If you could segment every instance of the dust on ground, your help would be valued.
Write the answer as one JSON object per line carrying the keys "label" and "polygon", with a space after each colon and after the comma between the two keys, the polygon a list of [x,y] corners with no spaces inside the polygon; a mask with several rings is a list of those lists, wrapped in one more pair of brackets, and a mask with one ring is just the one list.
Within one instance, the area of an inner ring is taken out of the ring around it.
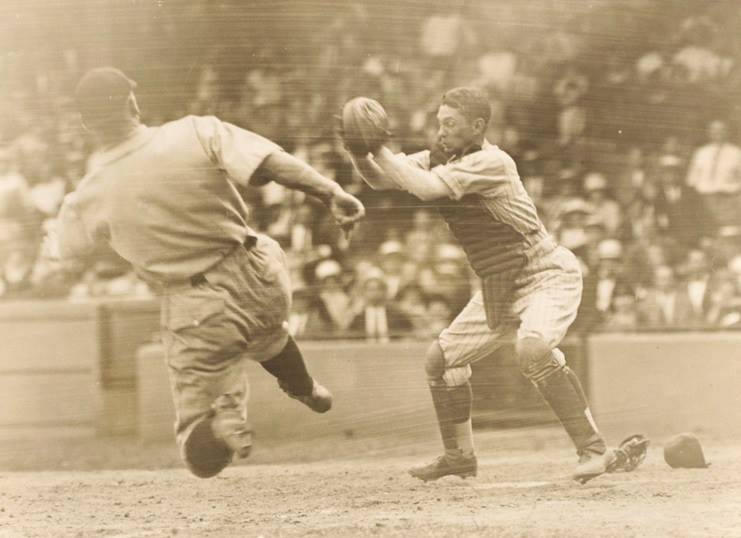
{"label": "dust on ground", "polygon": [[96,536],[137,537],[182,536],[192,537],[355,536],[511,537],[674,536],[741,536],[741,445],[727,440],[702,439],[712,467],[699,470],[671,470],[663,461],[660,440],[655,440],[645,464],[634,472],[605,475],[581,486],[568,478],[576,458],[558,428],[478,433],[479,477],[467,480],[449,477],[434,483],[421,483],[406,475],[407,467],[431,459],[438,452],[435,440],[404,443],[388,439],[364,440],[329,439],[258,446],[252,459],[229,468],[215,479],[197,480],[180,467],[171,444],[144,445],[125,440],[103,441],[69,441],[48,445],[4,445],[0,453],[0,537],[79,537]]}

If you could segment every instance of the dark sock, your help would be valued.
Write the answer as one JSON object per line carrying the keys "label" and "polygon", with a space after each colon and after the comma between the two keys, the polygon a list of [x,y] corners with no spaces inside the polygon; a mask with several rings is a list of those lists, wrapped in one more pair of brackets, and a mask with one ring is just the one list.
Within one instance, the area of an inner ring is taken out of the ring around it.
{"label": "dark sock", "polygon": [[289,337],[287,344],[279,354],[269,360],[261,362],[262,367],[279,380],[285,383],[291,393],[297,395],[307,395],[311,393],[313,386],[313,381],[308,372],[301,352],[293,339]]}
{"label": "dark sock", "polygon": [[472,395],[470,383],[452,388],[442,384],[430,384],[430,390],[437,417],[443,445],[446,450],[456,450],[460,448],[456,438],[455,424],[460,424],[465,422],[470,418]]}
{"label": "dark sock", "polygon": [[444,385],[434,385],[430,384],[430,390],[438,421],[439,428],[443,444],[446,450],[454,450],[458,448],[452,416],[448,387]]}
{"label": "dark sock", "polygon": [[216,475],[230,463],[232,458],[232,452],[222,440],[215,438],[211,428],[211,418],[206,418],[196,425],[186,441],[184,446],[185,458],[192,473],[201,478],[208,478]]}
{"label": "dark sock", "polygon": [[566,366],[554,372],[536,384],[541,395],[553,410],[573,442],[579,453],[587,450],[599,453],[604,453],[606,449],[605,443],[592,421],[587,400],[578,378],[570,368]]}
{"label": "dark sock", "polygon": [[451,411],[451,419],[454,424],[459,424],[465,422],[470,418],[472,403],[472,389],[469,381],[463,385],[452,387],[448,387],[449,399]]}

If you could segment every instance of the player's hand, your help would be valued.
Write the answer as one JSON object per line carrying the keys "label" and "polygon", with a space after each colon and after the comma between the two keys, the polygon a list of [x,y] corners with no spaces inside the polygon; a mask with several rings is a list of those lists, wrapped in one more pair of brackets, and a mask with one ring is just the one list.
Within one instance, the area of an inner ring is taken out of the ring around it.
{"label": "player's hand", "polygon": [[339,127],[343,145],[347,151],[357,158],[363,158],[370,153],[375,154],[392,136],[389,119],[383,106],[375,100],[364,97],[357,97],[347,102],[343,107]]}
{"label": "player's hand", "polygon": [[356,223],[365,216],[365,209],[362,203],[355,197],[338,187],[333,193],[328,205],[334,219],[347,235],[351,232]]}

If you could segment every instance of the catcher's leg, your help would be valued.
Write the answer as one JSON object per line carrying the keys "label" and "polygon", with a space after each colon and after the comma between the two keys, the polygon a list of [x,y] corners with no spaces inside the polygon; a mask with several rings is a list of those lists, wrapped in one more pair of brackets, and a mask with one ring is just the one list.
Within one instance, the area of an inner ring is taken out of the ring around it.
{"label": "catcher's leg", "polygon": [[522,373],[529,378],[552,409],[558,418],[577,449],[580,461],[574,474],[576,480],[585,481],[607,471],[614,458],[614,453],[607,450],[605,442],[599,432],[591,414],[586,397],[576,374],[567,366],[562,352],[558,348],[551,350],[548,344],[538,338],[528,337],[517,341],[516,349]]}
{"label": "catcher's leg", "polygon": [[470,364],[485,357],[494,351],[499,344],[499,334],[487,326],[481,293],[479,291],[452,323],[429,348],[426,357],[426,373],[445,451],[444,455],[432,464],[411,470],[411,475],[426,480],[432,480],[446,475],[475,476],[477,467],[474,448],[471,421],[472,393],[469,380],[471,373]]}
{"label": "catcher's leg", "polygon": [[449,453],[473,456],[474,451],[471,421],[472,393],[470,382],[471,369],[468,365],[446,368],[443,352],[436,340],[427,351],[426,364],[427,379],[437,416],[444,448]]}
{"label": "catcher's leg", "polygon": [[581,297],[582,279],[578,261],[570,251],[559,248],[536,262],[529,286],[522,291],[516,302],[516,309],[520,322],[517,332],[516,351],[522,372],[535,386],[557,416],[576,447],[580,460],[574,475],[575,480],[585,481],[605,472],[615,456],[613,451],[608,451],[592,417],[584,392],[576,375],[566,364],[563,353],[557,348],[576,316]]}
{"label": "catcher's leg", "polygon": [[430,347],[426,356],[426,368],[429,386],[445,451],[443,455],[431,464],[411,469],[409,474],[424,481],[433,480],[449,475],[454,475],[462,477],[475,476],[477,471],[477,464],[474,450],[471,420],[472,393],[469,380],[471,368],[467,365],[460,367],[446,368],[444,354],[439,344],[436,340]]}
{"label": "catcher's leg", "polygon": [[277,378],[280,388],[291,397],[300,401],[317,413],[323,413],[329,411],[332,405],[332,395],[327,389],[318,383],[309,375],[301,352],[293,339],[289,337],[285,346],[277,355],[260,363],[264,369]]}

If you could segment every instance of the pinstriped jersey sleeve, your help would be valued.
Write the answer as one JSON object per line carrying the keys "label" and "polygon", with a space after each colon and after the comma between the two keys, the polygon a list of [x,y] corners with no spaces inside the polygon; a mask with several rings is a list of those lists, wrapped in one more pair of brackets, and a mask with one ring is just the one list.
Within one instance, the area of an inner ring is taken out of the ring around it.
{"label": "pinstriped jersey sleeve", "polygon": [[470,194],[477,194],[488,197],[496,197],[508,191],[511,181],[518,178],[515,165],[511,158],[506,158],[504,153],[491,150],[482,150],[470,154],[455,162],[434,167],[431,172],[445,183],[449,188],[454,199],[459,200],[463,197]]}
{"label": "pinstriped jersey sleeve", "polygon": [[419,152],[404,156],[409,164],[425,170],[430,170],[430,158],[431,154],[429,150],[424,150]]}
{"label": "pinstriped jersey sleeve", "polygon": [[201,117],[193,116],[192,121],[196,134],[208,157],[213,163],[221,169],[235,182],[243,186],[259,183],[260,178],[254,178],[255,172],[265,159],[274,152],[282,151],[281,147],[266,138],[247,130],[241,128],[212,116]]}

